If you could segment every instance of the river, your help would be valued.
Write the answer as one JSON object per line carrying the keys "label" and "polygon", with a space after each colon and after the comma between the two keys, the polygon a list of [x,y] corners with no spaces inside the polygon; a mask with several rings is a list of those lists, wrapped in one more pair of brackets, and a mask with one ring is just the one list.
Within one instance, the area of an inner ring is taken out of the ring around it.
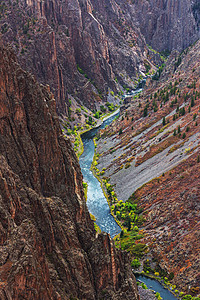
{"label": "river", "polygon": [[[112,238],[119,233],[120,233],[121,229],[115,221],[113,217],[110,212],[106,197],[105,197],[101,187],[100,183],[93,174],[91,170],[90,170],[95,150],[93,139],[98,131],[100,129],[105,128],[105,126],[110,124],[119,113],[120,112],[115,112],[115,113],[103,121],[103,122],[100,126],[89,131],[81,135],[84,147],[84,151],[79,160],[80,165],[84,180],[88,184],[87,195],[87,205],[90,213],[95,216],[97,225],[99,226],[101,230],[106,232],[110,234]],[[138,279],[146,284],[148,288],[150,288],[160,293],[161,297],[165,300],[178,300],[171,292],[166,289],[156,280],[147,277],[142,275],[138,275],[137,278]]]}
{"label": "river", "polygon": [[135,275],[137,280],[139,280],[141,282],[145,283],[148,288],[160,293],[161,297],[165,300],[177,300],[177,299],[169,290],[164,288],[160,282],[154,279],[141,275]]}
{"label": "river", "polygon": [[91,170],[90,170],[93,159],[95,148],[93,140],[96,134],[99,129],[105,128],[105,126],[110,124],[119,113],[120,112],[116,112],[105,120],[103,122],[98,128],[95,128],[81,135],[84,147],[84,151],[79,160],[84,180],[88,185],[87,196],[87,205],[90,213],[95,216],[97,225],[99,226],[101,230],[109,233],[113,237],[118,234],[121,230],[117,223],[115,221],[113,217],[110,212],[106,197],[105,197],[101,187],[100,183],[93,174]]}

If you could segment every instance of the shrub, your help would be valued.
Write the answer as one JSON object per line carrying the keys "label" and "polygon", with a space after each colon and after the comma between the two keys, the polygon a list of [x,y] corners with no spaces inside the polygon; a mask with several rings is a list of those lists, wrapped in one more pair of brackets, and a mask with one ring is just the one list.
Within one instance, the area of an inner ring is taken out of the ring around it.
{"label": "shrub", "polygon": [[171,280],[174,278],[174,274],[175,273],[171,272],[168,277],[170,281]]}
{"label": "shrub", "polygon": [[139,259],[135,258],[137,259],[133,259],[131,263],[131,266],[136,269],[140,267],[141,266],[141,262],[140,264]]}
{"label": "shrub", "polygon": [[101,104],[100,109],[103,113],[104,112],[106,111],[106,108],[102,105]]}
{"label": "shrub", "polygon": [[129,168],[131,165],[131,164],[127,162],[125,165],[125,169]]}
{"label": "shrub", "polygon": [[100,115],[101,114],[97,111],[94,115],[95,118],[99,119]]}
{"label": "shrub", "polygon": [[83,188],[87,188],[87,183],[85,182],[83,182]]}
{"label": "shrub", "polygon": [[113,96],[114,96],[114,92],[112,91],[109,93]]}
{"label": "shrub", "polygon": [[158,300],[161,300],[162,299],[160,295],[161,294],[157,292],[155,295]]}

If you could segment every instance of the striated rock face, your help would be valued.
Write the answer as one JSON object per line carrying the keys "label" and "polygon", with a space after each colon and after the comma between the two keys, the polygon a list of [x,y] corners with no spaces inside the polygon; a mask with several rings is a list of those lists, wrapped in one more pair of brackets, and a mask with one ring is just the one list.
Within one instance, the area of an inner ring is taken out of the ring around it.
{"label": "striated rock face", "polygon": [[139,22],[141,31],[145,37],[147,43],[151,45],[154,48],[159,51],[170,51],[174,49],[180,50],[184,49],[194,42],[200,37],[198,25],[199,21],[199,13],[197,13],[199,0],[194,3],[192,3],[196,1],[186,0],[140,0],[136,0],[135,3],[136,15]]}
{"label": "striated rock face", "polygon": [[82,184],[82,176],[76,156],[69,141],[63,137],[55,110],[55,101],[48,88],[38,84],[34,77],[20,68],[12,51],[4,48],[0,44],[0,299],[7,299],[79,299],[138,299],[136,283],[130,267],[128,259],[125,253],[115,249],[113,242],[107,234],[103,233],[96,238],[93,223],[90,218],[85,202]]}
{"label": "striated rock face", "polygon": [[192,6],[193,15],[194,15],[197,25],[199,32],[200,30],[200,4],[198,0],[191,0]]}
{"label": "striated rock face", "polygon": [[2,6],[0,24],[2,34],[4,40],[12,44],[18,57],[24,68],[34,74],[40,82],[50,85],[55,95],[57,108],[58,113],[67,113],[66,105],[68,102],[68,95],[72,95],[78,102],[86,105],[90,108],[94,108],[96,103],[107,97],[108,87],[116,93],[118,86],[115,77],[126,86],[134,86],[133,81],[141,71],[145,71],[144,60],[148,60],[144,39],[135,23],[133,16],[133,8],[123,1],[117,2],[113,0],[109,1],[70,0],[60,1],[62,0],[42,1],[37,0],[27,1],[18,0],[18,2],[6,0]]}
{"label": "striated rock face", "polygon": [[68,96],[73,97],[80,105],[84,104],[91,109],[95,109],[102,100],[106,100],[110,89],[116,93],[122,88],[118,85],[132,88],[140,75],[146,72],[145,66],[151,67],[152,62],[160,63],[146,47],[146,42],[159,51],[176,49],[181,50],[185,48],[199,37],[199,5],[197,0],[192,1],[188,0],[138,0],[134,1],[114,0],[62,0],[42,1],[37,0],[13,1],[5,0],[1,6],[0,15],[0,28],[4,41],[12,44],[20,62],[24,68],[34,74],[39,82],[49,84],[55,96],[57,111],[66,115],[69,107]]}

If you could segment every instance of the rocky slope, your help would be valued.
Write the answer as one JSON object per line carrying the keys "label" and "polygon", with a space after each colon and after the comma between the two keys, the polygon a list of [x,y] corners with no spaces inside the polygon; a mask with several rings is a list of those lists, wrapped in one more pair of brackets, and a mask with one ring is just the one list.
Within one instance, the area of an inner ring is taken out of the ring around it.
{"label": "rocky slope", "polygon": [[151,45],[155,49],[159,51],[170,51],[176,49],[180,51],[196,41],[200,37],[199,24],[200,19],[199,16],[199,1],[183,0],[135,0],[134,3],[136,12],[136,16],[140,25],[141,31],[145,37],[147,43]]}
{"label": "rocky slope", "polygon": [[101,138],[97,143],[97,151],[99,155],[97,167],[102,177],[110,178],[109,184],[114,188],[118,199],[127,200],[131,195],[131,201],[136,202],[143,211],[146,222],[143,229],[146,236],[143,241],[149,245],[149,252],[157,261],[163,270],[175,275],[174,282],[185,291],[190,287],[193,292],[198,290],[200,285],[199,268],[199,244],[200,208],[199,203],[200,195],[199,160],[200,134],[199,127],[200,97],[200,42],[197,43],[179,56],[175,51],[171,56],[158,81],[148,81],[143,94],[133,98],[127,98],[124,102],[119,119],[101,133]]}
{"label": "rocky slope", "polygon": [[[4,41],[11,43],[20,61],[25,69],[32,72],[41,83],[49,84],[55,95],[58,113],[68,114],[69,105],[68,97],[73,98],[81,105],[85,104],[88,108],[93,109],[99,107],[98,103],[107,98],[111,89],[116,95],[120,88],[119,83],[125,87],[135,86],[135,81],[141,73],[146,71],[145,64],[152,65],[148,61],[148,51],[143,37],[135,25],[132,15],[133,10],[127,3],[114,1],[89,1],[77,0],[41,1],[37,0],[27,1],[6,1],[1,4],[0,28]],[[111,101],[115,100],[111,97]]]}
{"label": "rocky slope", "polygon": [[96,237],[93,224],[91,220],[85,203],[82,182],[82,176],[76,156],[69,141],[63,137],[55,110],[55,100],[48,87],[38,84],[34,77],[20,68],[12,51],[0,45],[0,205],[0,299],[7,299],[138,299],[136,283],[130,267],[126,254],[115,249],[113,242],[107,234],[103,233]]}

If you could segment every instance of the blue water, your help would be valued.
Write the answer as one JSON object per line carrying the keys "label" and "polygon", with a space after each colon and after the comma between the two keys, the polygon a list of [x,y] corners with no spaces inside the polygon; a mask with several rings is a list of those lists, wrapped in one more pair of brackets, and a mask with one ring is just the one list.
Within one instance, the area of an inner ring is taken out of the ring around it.
{"label": "blue water", "polygon": [[[84,147],[84,151],[79,160],[84,180],[88,184],[87,197],[87,205],[90,213],[95,216],[97,225],[104,231],[108,233],[113,237],[121,231],[120,227],[118,226],[113,217],[110,213],[110,210],[108,205],[107,200],[104,195],[99,182],[94,176],[90,169],[93,159],[95,148],[93,140],[95,136],[99,129],[105,128],[105,126],[110,124],[118,114],[115,114],[103,122],[101,126],[93,129],[81,135]],[[170,291],[166,289],[156,280],[140,275],[136,275],[136,278],[145,283],[148,288],[152,289],[157,292],[159,292],[163,300],[178,300]],[[140,90],[136,91],[139,92]]]}
{"label": "blue water", "polygon": [[175,300],[179,299],[175,297],[169,290],[164,288],[158,281],[142,275],[135,275],[136,279],[138,280],[138,279],[144,283],[145,283],[148,288],[160,293],[160,294],[163,299],[164,300]]}
{"label": "blue water", "polygon": [[95,128],[81,135],[84,147],[84,151],[79,160],[84,180],[88,184],[87,197],[87,205],[90,213],[95,216],[97,225],[99,226],[101,230],[109,233],[113,237],[121,231],[120,227],[118,225],[115,221],[113,217],[110,213],[110,210],[106,199],[101,188],[100,182],[96,179],[90,169],[93,159],[95,149],[93,139],[99,129],[105,128],[105,126],[110,124],[113,121],[117,114],[115,114],[103,122],[103,123],[99,128]]}

